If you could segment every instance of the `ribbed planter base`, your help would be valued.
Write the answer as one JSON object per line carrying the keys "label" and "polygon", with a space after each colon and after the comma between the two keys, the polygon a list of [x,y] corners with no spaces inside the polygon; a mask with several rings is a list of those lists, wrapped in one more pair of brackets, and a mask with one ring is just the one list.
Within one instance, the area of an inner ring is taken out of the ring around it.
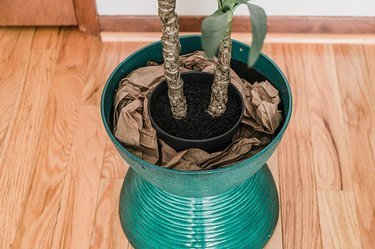
{"label": "ribbed planter base", "polygon": [[[237,249],[244,248],[262,248],[270,238],[275,228],[277,222],[279,209],[277,192],[274,180],[266,164],[258,172],[242,184],[222,194],[200,198],[186,197],[180,196],[163,191],[143,179],[133,170],[129,169],[122,188],[120,200],[120,216],[122,225],[129,241],[136,249],[151,248],[175,249],[180,248],[233,248]],[[190,188],[195,188],[194,184]]]}

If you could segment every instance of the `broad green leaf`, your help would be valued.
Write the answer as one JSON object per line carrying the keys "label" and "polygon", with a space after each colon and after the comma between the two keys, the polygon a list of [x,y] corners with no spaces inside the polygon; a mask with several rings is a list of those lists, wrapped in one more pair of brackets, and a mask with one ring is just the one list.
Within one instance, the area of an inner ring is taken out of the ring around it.
{"label": "broad green leaf", "polygon": [[250,12],[251,16],[252,34],[253,39],[252,44],[252,48],[249,54],[248,61],[248,67],[252,67],[254,65],[258,58],[266,35],[267,29],[267,19],[265,11],[260,7],[259,6],[248,3],[246,3]]}
{"label": "broad green leaf", "polygon": [[220,43],[223,38],[228,27],[230,14],[228,10],[225,14],[222,10],[217,10],[214,14],[204,19],[202,23],[202,47],[208,57],[211,58],[215,56]]}

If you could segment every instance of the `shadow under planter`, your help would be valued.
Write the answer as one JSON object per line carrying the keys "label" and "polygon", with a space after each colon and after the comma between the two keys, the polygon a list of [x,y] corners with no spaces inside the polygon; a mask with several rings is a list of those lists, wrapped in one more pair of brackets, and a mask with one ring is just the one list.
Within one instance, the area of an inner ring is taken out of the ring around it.
{"label": "shadow under planter", "polygon": [[[267,242],[271,236],[277,223],[279,208],[277,190],[273,179],[266,162],[278,145],[288,125],[291,116],[292,106],[291,92],[286,79],[280,70],[268,57],[261,55],[254,67],[256,71],[263,75],[279,90],[282,103],[283,121],[274,138],[267,146],[258,153],[250,158],[225,168],[205,171],[182,171],[163,168],[149,163],[133,155],[116,140],[112,133],[112,108],[114,95],[121,79],[133,70],[146,65],[147,61],[153,61],[162,63],[162,47],[160,42],[156,42],[137,51],[124,60],[114,71],[109,78],[103,91],[101,106],[101,113],[105,128],[110,138],[121,155],[130,167],[122,187],[120,202],[120,216],[122,225],[128,239],[135,248],[237,248],[262,248]],[[246,63],[250,46],[233,40],[232,58],[233,65]],[[183,55],[201,49],[201,39],[199,35],[180,37]],[[233,68],[241,77],[245,78],[249,71],[239,66],[239,69]]]}

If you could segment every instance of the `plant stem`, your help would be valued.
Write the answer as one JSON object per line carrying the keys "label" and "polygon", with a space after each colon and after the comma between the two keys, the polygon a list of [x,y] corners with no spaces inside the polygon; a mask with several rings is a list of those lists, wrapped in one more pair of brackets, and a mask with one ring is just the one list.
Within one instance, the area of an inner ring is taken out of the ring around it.
{"label": "plant stem", "polygon": [[222,9],[223,5],[223,4],[222,0],[219,0],[218,3],[218,9]]}
{"label": "plant stem", "polygon": [[221,42],[219,46],[218,53],[217,61],[215,66],[214,77],[214,81],[212,86],[211,99],[207,112],[213,117],[217,117],[220,116],[224,113],[226,109],[226,105],[228,98],[227,94],[230,81],[230,66],[232,45],[232,41],[230,36],[231,34],[231,28],[229,28]]}
{"label": "plant stem", "polygon": [[175,119],[181,119],[185,117],[187,112],[186,99],[183,93],[183,82],[180,75],[179,58],[181,47],[179,40],[179,28],[177,20],[177,15],[175,11],[176,0],[158,0],[159,7],[158,12],[162,25],[162,35],[161,40],[163,48],[164,67],[165,71],[164,75],[168,86],[168,94],[170,102],[172,114]]}

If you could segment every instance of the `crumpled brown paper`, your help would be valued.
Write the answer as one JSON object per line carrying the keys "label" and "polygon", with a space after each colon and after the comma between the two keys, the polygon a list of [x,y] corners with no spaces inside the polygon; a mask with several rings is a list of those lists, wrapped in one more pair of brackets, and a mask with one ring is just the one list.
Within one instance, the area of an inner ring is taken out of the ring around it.
{"label": "crumpled brown paper", "polygon": [[[231,81],[239,90],[244,97],[245,107],[245,112],[240,129],[234,137],[232,143],[223,151],[208,153],[200,149],[193,148],[178,152],[158,138],[156,132],[152,126],[148,115],[147,104],[149,93],[155,86],[163,80],[164,71],[163,66],[150,62],[148,66],[137,69],[132,72],[122,80],[115,96],[114,107],[114,136],[131,152],[140,158],[151,163],[164,167],[182,170],[208,170],[227,166],[244,159],[251,157],[269,143],[273,134],[282,120],[281,111],[277,109],[280,99],[278,91],[267,81],[250,84],[245,80],[240,78],[235,72],[231,71]],[[205,56],[204,52],[198,51],[180,57],[181,72],[194,70],[214,73],[214,63]]]}

